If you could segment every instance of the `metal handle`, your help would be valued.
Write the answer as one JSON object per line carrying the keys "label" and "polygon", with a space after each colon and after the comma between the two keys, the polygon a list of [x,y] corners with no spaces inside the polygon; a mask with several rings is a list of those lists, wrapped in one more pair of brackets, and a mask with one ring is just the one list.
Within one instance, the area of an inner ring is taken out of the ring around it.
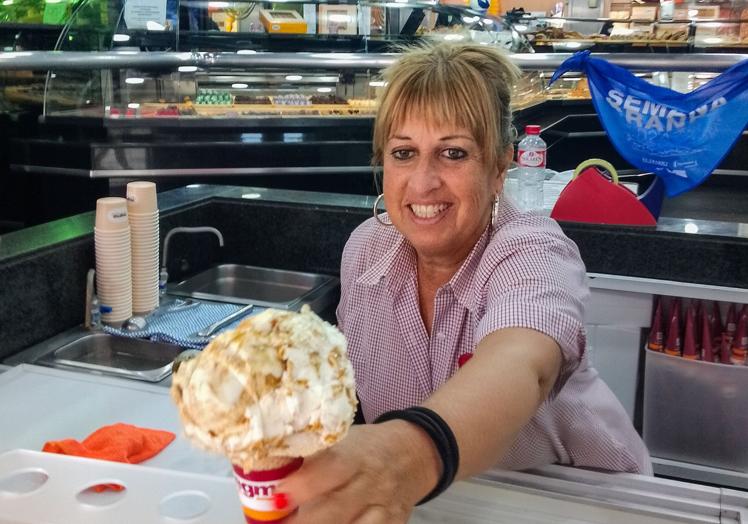
{"label": "metal handle", "polygon": [[254,305],[250,304],[214,323],[202,330],[197,332],[198,337],[210,337],[219,329],[224,326],[252,311]]}

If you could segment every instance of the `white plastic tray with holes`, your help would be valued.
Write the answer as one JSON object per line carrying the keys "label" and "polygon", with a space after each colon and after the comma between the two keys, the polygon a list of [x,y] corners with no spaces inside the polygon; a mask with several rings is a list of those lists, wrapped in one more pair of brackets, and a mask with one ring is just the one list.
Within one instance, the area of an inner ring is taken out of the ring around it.
{"label": "white plastic tray with holes", "polygon": [[[25,450],[13,450],[0,455],[0,524],[62,524],[117,523],[140,524],[162,523],[179,524],[240,524],[245,522],[233,479],[75,457]],[[121,491],[108,490],[97,493],[91,488],[100,484],[117,484],[126,488]]]}

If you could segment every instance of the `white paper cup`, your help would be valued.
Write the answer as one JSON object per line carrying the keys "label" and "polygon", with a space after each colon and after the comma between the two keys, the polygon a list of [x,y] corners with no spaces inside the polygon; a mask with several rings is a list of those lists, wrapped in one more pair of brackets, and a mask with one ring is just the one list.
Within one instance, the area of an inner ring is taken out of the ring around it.
{"label": "white paper cup", "polygon": [[128,211],[135,214],[147,214],[157,212],[157,196],[155,183],[141,181],[127,183],[127,203]]}
{"label": "white paper cup", "polygon": [[129,223],[127,211],[127,200],[117,197],[105,197],[97,199],[96,207],[95,228],[101,231],[115,231],[125,229],[129,227]]}

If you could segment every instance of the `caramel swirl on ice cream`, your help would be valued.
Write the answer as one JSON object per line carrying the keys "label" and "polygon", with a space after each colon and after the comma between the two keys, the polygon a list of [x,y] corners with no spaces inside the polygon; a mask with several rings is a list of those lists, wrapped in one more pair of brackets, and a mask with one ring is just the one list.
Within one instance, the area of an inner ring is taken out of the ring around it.
{"label": "caramel swirl on ice cream", "polygon": [[335,443],[345,436],[352,422],[356,407],[354,374],[346,353],[346,341],[341,332],[304,306],[300,313],[268,309],[241,322],[236,329],[221,333],[195,358],[182,363],[174,374],[171,395],[178,407],[186,436],[201,448],[226,455],[233,464],[242,466],[245,470],[266,469],[293,457],[308,456]]}

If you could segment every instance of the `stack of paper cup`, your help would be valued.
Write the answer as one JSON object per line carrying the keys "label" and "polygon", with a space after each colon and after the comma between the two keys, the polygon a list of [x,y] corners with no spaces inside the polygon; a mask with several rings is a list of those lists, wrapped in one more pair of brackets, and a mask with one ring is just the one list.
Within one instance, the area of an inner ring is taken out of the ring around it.
{"label": "stack of paper cup", "polygon": [[159,306],[159,211],[157,205],[156,185],[151,182],[138,181],[127,184],[127,207],[132,238],[132,285],[133,309],[136,314],[148,314]]}
{"label": "stack of paper cup", "polygon": [[102,321],[116,326],[132,316],[131,239],[127,208],[127,202],[124,198],[106,197],[97,200],[94,234],[95,240],[96,287],[102,310]]}

